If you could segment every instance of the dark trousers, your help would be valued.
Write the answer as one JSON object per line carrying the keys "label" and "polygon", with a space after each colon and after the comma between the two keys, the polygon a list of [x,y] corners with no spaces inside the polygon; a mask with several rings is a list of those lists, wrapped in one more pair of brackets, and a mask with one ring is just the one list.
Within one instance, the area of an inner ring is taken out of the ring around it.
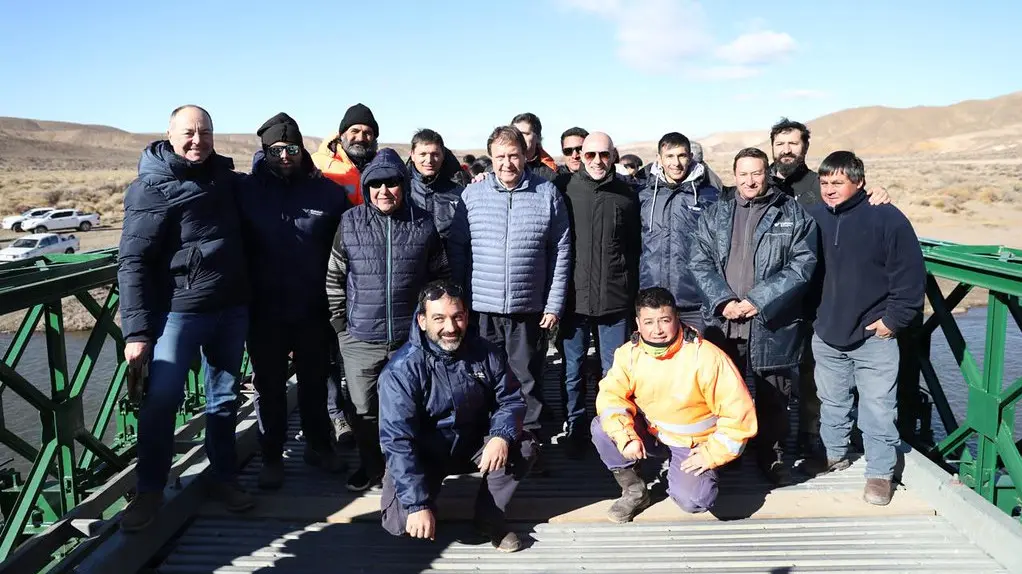
{"label": "dark trousers", "polygon": [[482,313],[476,313],[476,323],[480,336],[505,349],[510,369],[520,383],[526,403],[526,412],[524,420],[524,428],[530,431],[542,440],[540,434],[544,400],[542,394],[542,378],[546,347],[546,338],[539,324],[541,317],[539,313],[505,315]]}
{"label": "dark trousers", "polygon": [[[810,451],[819,440],[820,430],[820,415],[821,403],[817,393],[814,371],[816,367],[816,363],[812,348],[812,328],[809,326],[803,350],[802,360],[800,365],[797,390],[799,397],[799,413],[798,436],[803,449]],[[808,457],[812,452],[803,452]]]}
{"label": "dark trousers", "polygon": [[327,410],[329,418],[332,420],[344,418],[345,393],[343,377],[343,366],[339,349],[337,343],[336,337],[331,337],[331,353],[327,387],[328,394],[327,401]]}
{"label": "dark trousers", "polygon": [[558,340],[557,345],[564,359],[565,371],[564,383],[561,390],[564,403],[567,423],[572,432],[588,433],[589,421],[585,416],[587,388],[583,368],[594,330],[598,335],[598,345],[603,377],[611,367],[615,351],[628,340],[626,312],[600,316],[592,316],[573,314],[567,314],[559,326],[557,336]]}
{"label": "dark trousers", "polygon": [[702,335],[706,327],[705,326],[704,317],[703,317],[701,308],[689,308],[683,309],[679,308],[678,311],[679,318],[683,324],[693,328]]}
{"label": "dark trousers", "polygon": [[384,463],[379,440],[379,413],[378,380],[385,365],[400,345],[359,341],[345,331],[338,334],[337,339],[341,355],[347,386],[348,403],[346,409],[349,422],[353,429],[362,467],[369,474],[375,476],[383,473]]}
{"label": "dark trousers", "polygon": [[754,450],[757,464],[766,470],[774,461],[783,461],[784,446],[790,431],[788,408],[793,376],[793,369],[780,370],[761,373],[753,371],[749,363],[748,340],[714,337],[713,343],[725,351],[742,374],[754,398],[758,425],[758,433],[750,442],[750,446]]}
{"label": "dark trousers", "polygon": [[[710,469],[698,475],[681,470],[681,463],[691,455],[691,449],[683,447],[669,446],[660,442],[650,434],[647,420],[640,414],[635,419],[635,430],[642,441],[648,458],[669,458],[668,481],[668,495],[684,512],[697,513],[712,509],[718,496],[718,475],[716,470]],[[637,461],[626,459],[610,436],[603,430],[599,417],[595,417],[591,424],[592,441],[598,452],[602,462],[610,471],[633,467]]]}
{"label": "dark trousers", "polygon": [[[527,474],[537,454],[537,445],[534,437],[526,432],[518,443],[511,445],[505,467],[486,474],[479,489],[475,504],[475,520],[493,529],[501,529],[506,523],[505,512],[520,482]],[[477,472],[483,451],[490,437],[485,437],[479,447],[470,458],[423,458],[428,493],[431,501],[435,502],[445,477],[454,474]],[[388,471],[384,476],[381,503],[382,526],[388,532],[399,537],[405,533],[408,511],[397,498],[395,483]]]}
{"label": "dark trousers", "polygon": [[286,385],[288,377],[288,359],[291,354],[298,382],[298,406],[303,434],[307,445],[315,450],[325,452],[331,449],[331,426],[325,406],[327,395],[326,385],[329,367],[332,330],[326,321],[319,322],[313,321],[293,322],[253,317],[249,331],[248,348],[254,373],[255,403],[259,427],[259,440],[264,459],[274,462],[281,459],[287,431],[287,412]]}

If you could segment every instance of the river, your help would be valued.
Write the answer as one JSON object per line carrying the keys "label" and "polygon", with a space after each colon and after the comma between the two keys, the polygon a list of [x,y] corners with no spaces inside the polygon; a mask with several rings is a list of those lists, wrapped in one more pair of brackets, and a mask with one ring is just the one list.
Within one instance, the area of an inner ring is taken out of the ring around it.
{"label": "river", "polygon": [[[964,381],[943,335],[938,332],[934,337],[931,357],[951,406],[958,420],[963,422],[966,410],[967,390]],[[34,410],[11,390],[7,388],[2,395],[6,427],[16,433],[31,444],[38,446],[40,442],[38,416]],[[114,367],[114,343],[108,339],[89,384],[84,392],[84,407],[86,424],[90,424],[101,404]],[[49,380],[45,338],[42,333],[36,333],[18,366],[18,372],[49,396]],[[982,366],[987,312],[982,306],[955,317],[978,363]],[[1022,346],[1022,334],[1010,323],[1007,334],[1007,353],[1005,359],[1005,380],[1007,384],[1022,376],[1022,353],[1017,352]],[[67,354],[72,372],[87,342],[88,332],[69,332],[66,337]],[[6,446],[0,444],[0,463],[13,458],[12,466],[25,475],[32,464],[10,451]],[[936,440],[947,436],[935,411],[932,418]],[[1016,416],[1016,438],[1022,434],[1022,409],[1018,409]],[[12,339],[11,334],[0,334],[0,345],[5,351]],[[112,419],[105,438],[108,442],[116,432],[116,420]]]}

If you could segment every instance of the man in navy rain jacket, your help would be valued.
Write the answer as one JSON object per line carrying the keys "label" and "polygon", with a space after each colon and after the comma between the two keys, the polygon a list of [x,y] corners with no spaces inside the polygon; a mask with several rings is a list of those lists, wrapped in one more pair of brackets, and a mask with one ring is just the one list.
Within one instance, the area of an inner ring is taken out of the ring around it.
{"label": "man in navy rain jacket", "polygon": [[256,400],[263,464],[259,477],[259,488],[278,489],[284,480],[282,455],[287,431],[286,388],[289,354],[293,357],[299,388],[298,405],[306,445],[303,457],[308,464],[334,472],[341,471],[341,461],[334,453],[331,441],[332,426],[327,413],[327,384],[333,335],[329,323],[326,289],[327,264],[333,236],[343,213],[349,206],[345,191],[314,167],[295,120],[281,112],[266,122],[258,131],[263,149],[255,154],[252,175],[246,178],[239,200],[253,292],[248,347],[255,374]]}
{"label": "man in navy rain jacket", "polygon": [[535,456],[535,438],[523,428],[526,407],[519,383],[509,368],[503,350],[477,335],[467,333],[469,311],[458,286],[445,280],[427,284],[418,297],[418,309],[408,342],[397,352],[380,376],[380,441],[387,461],[381,503],[383,527],[390,533],[434,540],[436,500],[445,475],[481,470],[484,477],[476,501],[475,525],[500,552],[514,552],[522,547],[518,536],[506,528],[505,511],[521,479],[527,474]]}

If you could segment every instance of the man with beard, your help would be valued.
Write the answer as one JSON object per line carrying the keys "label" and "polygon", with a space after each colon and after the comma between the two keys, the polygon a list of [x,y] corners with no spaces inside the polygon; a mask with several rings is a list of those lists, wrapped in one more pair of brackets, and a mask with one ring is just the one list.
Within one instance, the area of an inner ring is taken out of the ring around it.
{"label": "man with beard", "polygon": [[[805,124],[783,118],[771,127],[770,136],[772,154],[774,162],[771,166],[769,185],[793,197],[807,210],[821,203],[820,182],[818,174],[805,164],[810,142],[810,130]],[[815,317],[814,302],[818,300],[818,289],[821,279],[817,276],[816,287],[807,298],[803,359],[800,367],[798,388],[799,398],[799,418],[798,445],[804,455],[814,456],[819,445],[819,401],[817,397],[814,377],[815,363],[810,342],[812,337],[812,322]],[[890,204],[890,198],[885,189],[881,187],[866,191],[870,205]]]}
{"label": "man with beard", "polygon": [[328,398],[327,383],[333,335],[329,322],[326,289],[326,272],[333,236],[349,203],[340,186],[326,178],[313,164],[296,121],[282,112],[264,123],[257,132],[263,146],[253,160],[252,175],[244,179],[244,189],[239,200],[253,295],[250,313],[248,348],[255,374],[256,406],[263,463],[258,479],[260,489],[279,489],[284,481],[283,451],[287,433],[286,384],[289,377],[288,360],[291,354],[299,385],[298,404],[305,444],[304,462],[335,473],[343,469],[342,461],[333,452],[331,423],[324,407]]}
{"label": "man with beard", "polygon": [[703,325],[701,292],[688,267],[690,246],[693,240],[701,213],[718,200],[718,191],[708,182],[705,165],[693,161],[690,140],[681,133],[671,132],[663,136],[658,143],[658,155],[651,167],[644,187],[639,193],[642,228],[642,254],[640,260],[640,289],[662,286],[671,292],[679,308],[679,316],[682,322],[702,333]]}
{"label": "man with beard", "polygon": [[815,222],[798,204],[794,198],[767,185],[769,162],[766,154],[757,148],[745,148],[734,157],[734,174],[739,190],[710,207],[702,216],[692,250],[690,267],[703,295],[707,338],[727,353],[754,390],[759,433],[752,441],[757,466],[774,485],[787,484],[791,477],[783,455],[789,432],[788,404],[802,345],[803,300],[817,263],[818,232]]}
{"label": "man with beard", "polygon": [[349,477],[346,486],[350,491],[359,492],[378,486],[383,474],[383,460],[379,449],[377,384],[379,374],[393,353],[406,341],[418,291],[430,280],[450,276],[441,240],[428,213],[415,207],[408,199],[410,187],[409,174],[395,151],[384,147],[363,171],[362,184],[365,202],[345,213],[337,230],[327,268],[326,292],[329,302],[331,322],[335,328],[349,392],[348,409],[359,451],[360,467]]}
{"label": "man with beard", "polygon": [[564,163],[557,168],[557,176],[565,175],[569,176],[579,171],[582,166],[582,145],[584,140],[589,134],[586,130],[580,127],[572,127],[562,133],[561,138],[561,146]]}
{"label": "man with beard", "polygon": [[406,165],[411,175],[411,199],[415,205],[431,214],[436,228],[442,238],[446,240],[457,203],[460,199],[461,193],[467,183],[465,174],[453,153],[445,147],[443,139],[439,133],[430,129],[422,129],[414,134],[411,144],[411,156]]}
{"label": "man with beard", "polygon": [[337,137],[322,143],[319,149],[312,157],[315,164],[328,178],[343,186],[347,191],[349,202],[353,205],[362,204],[362,195],[360,185],[361,172],[375,156],[378,148],[379,126],[371,110],[363,104],[359,103],[348,108],[340,124]]}
{"label": "man with beard", "polygon": [[[378,148],[379,126],[371,110],[363,104],[359,103],[348,108],[340,124],[337,137],[322,143],[318,151],[312,155],[313,163],[326,177],[339,184],[346,190],[349,202],[353,206],[362,205],[361,172],[375,156]],[[333,423],[335,440],[339,443],[349,442],[353,436],[352,430],[345,418],[341,405],[342,386],[338,351],[334,348],[329,385],[328,412]]]}
{"label": "man with beard", "polygon": [[527,474],[536,454],[535,439],[523,427],[526,407],[518,381],[510,371],[503,350],[475,334],[468,333],[469,312],[459,286],[447,281],[435,281],[424,287],[418,298],[418,311],[407,343],[401,347],[380,375],[380,443],[387,461],[381,504],[382,526],[393,535],[435,540],[437,500],[445,476],[476,471],[484,473],[475,505],[474,526],[500,552],[513,552],[521,549],[521,539],[507,527],[505,512],[518,485]]}
{"label": "man with beard", "polygon": [[638,265],[641,236],[637,197],[632,188],[614,169],[614,143],[606,133],[595,132],[586,137],[582,146],[583,167],[573,174],[565,189],[565,200],[571,222],[574,269],[564,317],[558,329],[558,346],[564,358],[565,368],[564,389],[567,433],[564,439],[568,458],[580,458],[590,441],[585,399],[587,392],[583,367],[593,333],[597,332],[599,354],[604,376],[612,363],[615,351],[629,339],[628,321],[638,284]]}
{"label": "man with beard", "polygon": [[542,147],[542,124],[538,116],[532,113],[521,113],[512,119],[511,124],[521,132],[525,139],[526,145],[526,163],[532,173],[552,182],[557,174],[557,165],[555,161]]}

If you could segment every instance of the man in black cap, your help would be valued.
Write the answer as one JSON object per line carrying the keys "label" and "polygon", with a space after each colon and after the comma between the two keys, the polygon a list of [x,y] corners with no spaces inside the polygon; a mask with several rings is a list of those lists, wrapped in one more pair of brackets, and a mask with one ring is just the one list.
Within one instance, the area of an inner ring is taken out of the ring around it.
{"label": "man in black cap", "polygon": [[240,201],[244,237],[253,290],[248,347],[255,375],[256,399],[263,463],[258,482],[260,489],[279,489],[284,479],[282,457],[287,428],[286,387],[289,354],[293,357],[299,387],[298,404],[306,446],[303,456],[306,463],[334,473],[344,469],[331,444],[331,424],[326,410],[328,377],[333,340],[326,295],[326,273],[332,241],[342,214],[350,206],[342,188],[324,176],[314,165],[295,120],[281,112],[257,130],[263,146],[254,156],[252,174],[245,179]]}

